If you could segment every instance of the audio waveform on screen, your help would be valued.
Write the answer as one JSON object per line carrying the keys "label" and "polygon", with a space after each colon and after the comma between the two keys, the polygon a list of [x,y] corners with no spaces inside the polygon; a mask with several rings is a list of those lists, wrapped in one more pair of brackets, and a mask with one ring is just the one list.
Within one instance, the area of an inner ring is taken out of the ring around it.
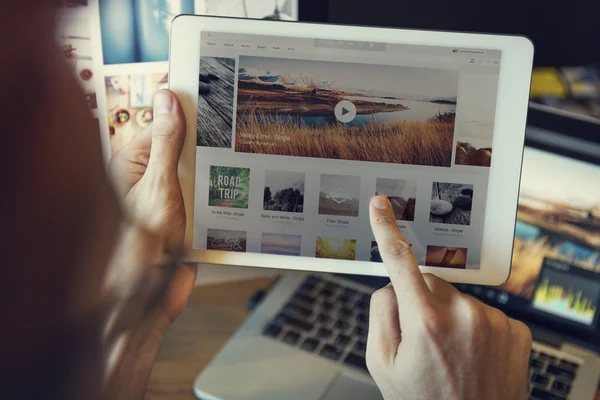
{"label": "audio waveform on screen", "polygon": [[533,306],[538,309],[564,317],[572,320],[590,325],[592,324],[598,305],[594,304],[594,300],[585,296],[581,290],[576,290],[571,287],[567,288],[557,284],[551,284],[549,278],[544,278],[535,291],[533,301]]}

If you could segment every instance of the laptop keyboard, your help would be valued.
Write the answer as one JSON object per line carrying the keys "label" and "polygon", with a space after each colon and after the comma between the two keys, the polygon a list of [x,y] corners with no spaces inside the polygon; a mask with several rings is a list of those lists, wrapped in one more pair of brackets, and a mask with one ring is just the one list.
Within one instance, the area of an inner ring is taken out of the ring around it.
{"label": "laptop keyboard", "polygon": [[[368,327],[369,302],[372,291],[358,290],[327,278],[310,275],[302,283],[274,318],[266,326],[263,331],[264,335],[300,349],[368,373],[366,365],[365,356]],[[560,354],[536,349],[535,344],[531,352],[529,377],[530,389],[530,400],[562,400],[567,398],[579,366],[577,363],[561,358]]]}

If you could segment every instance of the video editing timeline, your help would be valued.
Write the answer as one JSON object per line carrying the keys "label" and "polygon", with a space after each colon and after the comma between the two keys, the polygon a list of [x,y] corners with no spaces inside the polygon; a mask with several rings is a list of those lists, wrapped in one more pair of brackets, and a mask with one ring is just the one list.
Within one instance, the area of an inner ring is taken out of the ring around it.
{"label": "video editing timeline", "polygon": [[600,299],[600,280],[597,273],[572,266],[556,260],[545,258],[531,304],[534,309],[589,326],[593,325]]}
{"label": "video editing timeline", "polygon": [[[343,41],[203,32],[199,70],[195,202],[193,247],[205,249],[380,262],[377,244],[369,227],[369,198],[381,194],[389,199],[399,227],[411,245],[421,265],[448,268],[480,268],[483,227],[492,150],[499,70],[500,51],[485,50],[480,54],[464,54],[445,47]],[[470,58],[482,55],[498,63],[470,65]]]}

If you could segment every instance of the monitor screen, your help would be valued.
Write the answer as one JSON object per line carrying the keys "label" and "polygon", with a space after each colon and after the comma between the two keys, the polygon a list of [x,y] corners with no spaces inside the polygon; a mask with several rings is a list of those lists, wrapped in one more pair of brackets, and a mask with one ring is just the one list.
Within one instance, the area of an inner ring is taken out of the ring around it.
{"label": "monitor screen", "polygon": [[527,145],[524,151],[523,166],[519,199],[511,275],[508,281],[498,288],[488,288],[458,285],[461,290],[468,291],[483,299],[508,310],[513,309],[589,330],[598,327],[599,314],[596,309],[600,299],[600,163],[562,155],[563,151],[543,149],[539,146]]}

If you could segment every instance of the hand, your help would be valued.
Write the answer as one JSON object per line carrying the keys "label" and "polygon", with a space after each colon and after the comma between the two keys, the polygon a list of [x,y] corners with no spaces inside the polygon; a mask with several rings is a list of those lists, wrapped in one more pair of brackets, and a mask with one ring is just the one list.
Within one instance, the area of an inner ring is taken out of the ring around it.
{"label": "hand", "polygon": [[377,196],[370,203],[371,224],[383,260],[389,273],[391,284],[375,292],[372,297],[366,359],[369,370],[385,399],[474,399],[527,399],[528,362],[531,346],[531,333],[523,323],[509,318],[500,311],[461,293],[448,283],[430,274],[421,274],[417,261],[410,246],[399,231],[390,203],[385,196]]}
{"label": "hand", "polygon": [[[117,302],[107,330],[111,333],[128,335],[128,343],[124,347],[117,347],[110,351],[121,355],[111,356],[114,361],[110,369],[117,382],[113,384],[112,398],[134,398],[145,385],[145,377],[141,377],[138,385],[133,384],[127,370],[143,370],[149,373],[154,359],[154,355],[166,330],[185,306],[195,282],[196,265],[173,265],[166,267],[156,267],[165,261],[165,255],[179,251],[183,245],[186,222],[184,205],[177,170],[186,132],[184,114],[180,103],[173,92],[164,89],[156,94],[154,100],[154,122],[113,157],[110,164],[110,172],[117,190],[124,198],[130,224],[124,230],[108,277],[107,290]],[[147,357],[141,357],[140,352],[146,351]],[[130,382],[122,382],[124,377]]]}

